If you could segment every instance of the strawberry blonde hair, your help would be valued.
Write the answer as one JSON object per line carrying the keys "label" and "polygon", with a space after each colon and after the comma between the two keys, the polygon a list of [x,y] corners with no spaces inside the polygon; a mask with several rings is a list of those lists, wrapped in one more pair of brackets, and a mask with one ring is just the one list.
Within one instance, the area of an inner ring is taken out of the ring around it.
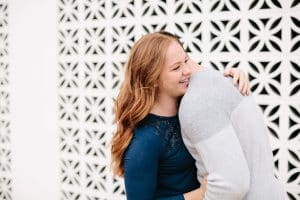
{"label": "strawberry blonde hair", "polygon": [[124,172],[123,160],[124,154],[133,137],[133,133],[135,128],[140,121],[145,118],[153,106],[158,93],[158,89],[157,85],[162,69],[165,64],[167,50],[172,41],[176,41],[181,44],[177,37],[167,32],[154,32],[156,33],[151,33],[144,36],[137,41],[132,48],[126,64],[124,81],[121,88],[115,103],[115,120],[117,127],[116,131],[112,139],[111,153],[112,159],[112,169],[114,175],[123,176]]}

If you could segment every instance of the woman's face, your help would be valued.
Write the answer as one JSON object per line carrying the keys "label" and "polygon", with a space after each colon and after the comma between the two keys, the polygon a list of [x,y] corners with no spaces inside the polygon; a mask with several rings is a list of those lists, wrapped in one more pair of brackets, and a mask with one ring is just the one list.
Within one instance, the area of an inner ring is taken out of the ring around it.
{"label": "woman's face", "polygon": [[188,55],[186,53],[178,42],[174,41],[173,41],[168,48],[167,52],[166,53],[166,61],[161,74],[159,78],[159,94],[162,95],[166,95],[172,97],[177,98],[184,95],[187,89],[189,81],[189,79],[191,75],[191,70],[187,63],[189,59]]}

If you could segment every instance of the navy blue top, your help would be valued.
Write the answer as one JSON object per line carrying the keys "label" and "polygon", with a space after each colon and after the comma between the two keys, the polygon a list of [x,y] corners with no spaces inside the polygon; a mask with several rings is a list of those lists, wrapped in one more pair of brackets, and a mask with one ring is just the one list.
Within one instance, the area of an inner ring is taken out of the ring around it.
{"label": "navy blue top", "polygon": [[127,200],[184,200],[183,194],[199,187],[200,185],[197,179],[195,161],[187,150],[182,140],[178,116],[166,117],[150,114],[149,113],[139,124],[135,129],[133,138],[125,153],[124,160],[124,177]]}

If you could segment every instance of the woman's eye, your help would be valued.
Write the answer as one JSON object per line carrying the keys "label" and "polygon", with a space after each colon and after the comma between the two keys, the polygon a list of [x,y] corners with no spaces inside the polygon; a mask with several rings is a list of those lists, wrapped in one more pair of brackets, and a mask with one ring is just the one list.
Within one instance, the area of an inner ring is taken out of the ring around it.
{"label": "woman's eye", "polygon": [[181,65],[177,66],[174,68],[173,69],[173,70],[177,70],[181,67],[179,66]]}

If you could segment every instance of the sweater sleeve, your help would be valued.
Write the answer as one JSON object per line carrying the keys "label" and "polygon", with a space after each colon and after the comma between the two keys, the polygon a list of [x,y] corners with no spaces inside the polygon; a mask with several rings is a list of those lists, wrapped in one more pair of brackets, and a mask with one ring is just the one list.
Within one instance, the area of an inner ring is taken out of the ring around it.
{"label": "sweater sleeve", "polygon": [[[250,173],[248,167],[247,162],[233,126],[230,119],[231,110],[238,104],[240,99],[235,97],[237,94],[234,87],[228,84],[228,81],[220,81],[216,77],[204,76],[202,81],[198,85],[193,83],[193,87],[188,96],[182,101],[179,115],[182,129],[182,133],[193,147],[193,155],[196,161],[203,163],[206,172],[208,181],[205,194],[205,200],[242,200],[249,189],[250,181]],[[202,88],[201,90],[196,88]]]}
{"label": "sweater sleeve", "polygon": [[183,194],[178,195],[169,197],[163,197],[157,198],[154,200],[184,200],[184,198]]}
{"label": "sweater sleeve", "polygon": [[207,139],[198,141],[193,141],[193,145],[197,153],[197,156],[201,158],[204,164],[204,166],[208,174],[207,181],[208,179],[205,196],[205,200],[216,200],[220,199],[225,200],[239,200],[243,199],[249,188],[249,182],[250,178],[249,171],[248,167],[238,140],[236,136],[235,132],[232,126],[228,125],[211,137]]}
{"label": "sweater sleeve", "polygon": [[184,200],[183,196],[182,194],[174,196],[167,197],[155,198],[155,193],[157,188],[158,166],[160,156],[161,148],[161,141],[160,137],[148,129],[148,130],[142,132],[138,131],[135,133],[134,138],[129,146],[124,158],[124,177],[126,194],[127,200]]}
{"label": "sweater sleeve", "polygon": [[160,153],[160,148],[161,144],[159,136],[152,132],[148,130],[147,131],[141,132],[136,131],[133,139],[126,152],[124,159],[124,177],[126,194],[127,200],[153,200],[155,196],[155,192],[157,187],[158,165]]}

